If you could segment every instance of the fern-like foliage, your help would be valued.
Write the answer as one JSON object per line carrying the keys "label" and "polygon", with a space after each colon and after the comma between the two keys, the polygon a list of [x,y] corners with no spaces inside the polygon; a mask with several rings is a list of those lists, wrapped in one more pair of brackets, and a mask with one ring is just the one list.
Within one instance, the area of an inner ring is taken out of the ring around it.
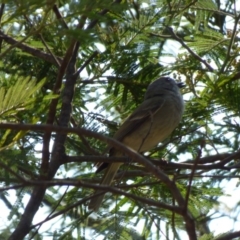
{"label": "fern-like foliage", "polygon": [[12,117],[18,113],[20,111],[26,110],[26,109],[30,107],[33,102],[36,101],[36,93],[41,89],[45,82],[45,80],[44,79],[37,84],[35,80],[27,78],[19,77],[15,76],[14,79],[7,78],[2,81],[6,83],[8,81],[12,83],[8,88],[3,84],[0,88],[0,119],[4,119],[8,117]]}

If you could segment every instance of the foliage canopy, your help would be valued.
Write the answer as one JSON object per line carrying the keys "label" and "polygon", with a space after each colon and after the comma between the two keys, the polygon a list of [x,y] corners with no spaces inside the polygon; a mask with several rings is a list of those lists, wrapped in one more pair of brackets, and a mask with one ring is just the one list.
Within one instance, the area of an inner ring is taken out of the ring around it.
{"label": "foliage canopy", "polygon": [[[0,177],[2,181],[0,188],[1,208],[7,216],[1,226],[0,239],[7,239],[188,239],[240,239],[240,232],[229,223],[239,224],[239,197],[233,191],[239,189],[239,135],[240,93],[239,28],[240,10],[237,1],[198,0],[194,1],[156,0],[139,1],[135,0],[99,0],[95,1],[79,0],[40,1],[36,0],[17,1],[3,0],[0,6],[0,147]],[[182,92],[186,105],[182,122],[170,137],[151,151],[144,154],[144,161],[136,152],[132,161],[127,158],[108,158],[105,153],[106,145],[117,144],[110,139],[119,125],[142,101],[147,85],[162,75],[168,75],[186,84]],[[102,175],[94,175],[94,163],[113,160],[126,162],[118,174],[113,186],[103,188],[108,191],[99,213],[90,213],[87,204]],[[230,224],[216,228],[222,220]]]}

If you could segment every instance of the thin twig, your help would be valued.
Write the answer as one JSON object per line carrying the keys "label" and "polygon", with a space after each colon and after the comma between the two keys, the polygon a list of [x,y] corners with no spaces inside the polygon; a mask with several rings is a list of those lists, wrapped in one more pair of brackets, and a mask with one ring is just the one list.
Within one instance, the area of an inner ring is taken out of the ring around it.
{"label": "thin twig", "polygon": [[[4,34],[0,29],[0,39],[4,40],[7,43],[12,45],[11,49],[15,48],[15,47],[20,49],[24,52],[28,53],[33,56],[37,57],[43,60],[53,64],[57,67],[56,62],[52,57],[51,55],[47,53],[37,49],[29,46],[23,43],[26,39],[24,38],[23,40],[19,41],[18,41],[11,37],[6,34]],[[60,63],[62,62],[62,58],[58,57],[57,58],[58,62]]]}
{"label": "thin twig", "polygon": [[30,27],[35,30],[35,31],[40,38],[43,44],[46,48],[48,52],[49,52],[52,57],[53,61],[54,59],[54,63],[58,68],[61,65],[57,58],[53,53],[49,47],[48,46],[48,45],[40,32],[40,30],[35,27],[31,22],[28,16],[24,14],[24,16]]}
{"label": "thin twig", "polygon": [[0,188],[0,192],[11,190],[14,190],[25,187],[27,185],[25,184],[19,184],[15,185],[6,187],[2,187]]}
{"label": "thin twig", "polygon": [[232,34],[229,45],[228,44],[228,49],[226,57],[224,62],[221,68],[219,74],[220,72],[220,74],[224,72],[225,70],[226,65],[228,64],[231,53],[232,48],[234,41],[234,40],[236,36],[238,25],[239,24],[240,14],[237,16],[236,17],[234,27],[232,33]]}
{"label": "thin twig", "polygon": [[10,173],[13,175],[22,182],[25,182],[25,178],[24,178],[20,175],[18,174],[9,167],[10,166],[3,163],[0,161],[0,164],[1,168],[5,169]]}
{"label": "thin twig", "polygon": [[198,162],[201,156],[202,150],[202,146],[201,145],[201,149],[198,150],[198,153],[196,158],[194,162],[194,164],[192,168],[191,174],[190,174],[188,186],[185,199],[185,204],[186,204],[184,208],[185,209],[187,210],[188,202],[189,202],[189,198],[191,190],[192,183],[196,169]]}
{"label": "thin twig", "polygon": [[[77,180],[59,179],[54,179],[52,180],[25,180],[25,186],[40,186],[44,187],[57,186],[69,186],[82,187],[101,190],[104,192],[111,192],[119,195],[123,195],[129,198],[149,205],[166,209],[173,211],[178,214],[183,215],[183,208],[180,206],[174,206],[163,203],[159,201],[157,201],[143,197],[137,196],[133,194],[123,191],[118,188],[111,186],[95,184],[93,184]],[[89,200],[95,197],[96,197],[96,195],[92,195],[87,199]],[[103,194],[102,193],[102,192],[98,194],[97,195]]]}
{"label": "thin twig", "polygon": [[207,61],[203,59],[197,54],[190,49],[181,38],[176,35],[171,27],[167,27],[167,28],[171,35],[173,39],[174,39],[180,43],[186,50],[198,60],[204,64],[210,72],[213,72],[214,70],[207,62]]}
{"label": "thin twig", "polygon": [[67,190],[68,192],[69,187],[68,185],[64,192],[60,199],[59,199],[57,203],[53,208],[46,218],[44,219],[46,220],[42,221],[39,225],[38,223],[38,227],[29,239],[33,239],[35,237],[43,223],[44,223],[49,220],[50,220],[51,215],[52,215],[60,204],[66,194]]}
{"label": "thin twig", "polygon": [[46,219],[40,222],[35,224],[30,227],[32,229],[55,218],[56,217],[60,216],[61,215],[78,206],[84,204],[92,198],[92,196],[88,197],[86,197],[69,206],[62,210],[61,210],[54,214],[50,216]]}

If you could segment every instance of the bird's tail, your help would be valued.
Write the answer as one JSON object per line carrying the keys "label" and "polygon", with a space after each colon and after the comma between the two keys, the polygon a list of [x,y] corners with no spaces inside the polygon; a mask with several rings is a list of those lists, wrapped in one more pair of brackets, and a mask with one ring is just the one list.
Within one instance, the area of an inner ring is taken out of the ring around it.
{"label": "bird's tail", "polygon": [[[109,164],[105,172],[104,176],[100,185],[111,185],[112,182],[119,168],[122,163],[112,163],[110,164]],[[92,198],[89,204],[88,208],[92,210],[97,211],[99,208],[106,192],[106,191],[101,190],[97,190],[96,189],[95,194],[100,194],[99,196]],[[101,194],[99,193],[103,193]]]}

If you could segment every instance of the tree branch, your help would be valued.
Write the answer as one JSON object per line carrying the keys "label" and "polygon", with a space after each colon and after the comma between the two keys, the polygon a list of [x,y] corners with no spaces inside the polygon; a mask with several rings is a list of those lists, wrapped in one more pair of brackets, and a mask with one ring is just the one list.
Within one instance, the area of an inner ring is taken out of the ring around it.
{"label": "tree branch", "polygon": [[[166,174],[155,166],[148,160],[138,153],[131,149],[126,147],[126,146],[114,139],[109,138],[101,135],[95,132],[83,129],[70,129],[65,127],[61,127],[49,125],[32,125],[28,124],[24,125],[18,124],[0,124],[0,128],[9,129],[17,128],[23,130],[30,130],[51,132],[53,131],[64,134],[69,133],[82,134],[89,137],[93,137],[103,141],[120,151],[126,153],[132,160],[137,162],[143,165],[167,186],[176,200],[179,206],[181,207],[185,206],[185,201],[183,197],[177,187],[175,183],[171,180],[169,178]],[[190,213],[188,211],[183,214],[184,219],[186,223],[186,229],[188,233],[191,240],[197,239],[196,236],[194,220]]]}
{"label": "tree branch", "polygon": [[222,236],[215,238],[215,240],[229,240],[234,239],[238,237],[240,237],[240,231],[235,231],[237,232],[233,232],[231,233],[225,234]]}
{"label": "tree branch", "polygon": [[[5,34],[0,30],[0,39],[4,40],[6,42],[14,47],[21,49],[24,52],[29,53],[29,54],[45,61],[49,62],[58,67],[58,65],[55,60],[52,56],[52,55],[39,50],[29,46],[25,44],[20,41],[17,41],[11,37]],[[62,58],[58,57],[56,57],[59,63],[62,63]]]}

